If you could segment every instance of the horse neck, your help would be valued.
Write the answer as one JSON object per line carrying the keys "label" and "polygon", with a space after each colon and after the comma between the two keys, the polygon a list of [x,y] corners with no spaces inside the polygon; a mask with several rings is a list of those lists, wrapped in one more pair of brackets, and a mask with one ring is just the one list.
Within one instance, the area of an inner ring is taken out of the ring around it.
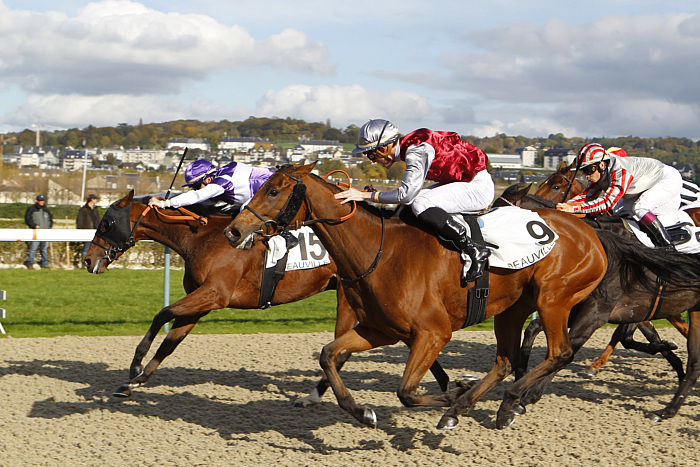
{"label": "horse neck", "polygon": [[[366,271],[374,260],[380,247],[382,235],[382,219],[360,204],[353,215],[348,219],[339,223],[317,222],[310,225],[335,262],[342,277],[357,277]],[[330,185],[320,179],[312,178],[315,182],[307,183],[307,194],[313,207],[311,219],[338,219],[350,213],[352,203],[342,204],[332,196],[338,191],[333,190]],[[387,234],[385,240],[385,248],[390,236]],[[389,224],[396,221],[384,220]]]}
{"label": "horse neck", "polygon": [[[185,258],[194,250],[203,245],[203,237],[212,232],[216,228],[211,218],[207,225],[198,227],[196,233],[192,231],[192,221],[173,221],[166,223],[157,214],[155,210],[151,210],[142,220],[134,232],[134,238],[137,240],[151,240],[170,248],[184,258]],[[132,213],[136,212],[141,213],[145,209],[145,205],[137,206],[132,209]],[[229,222],[229,218],[224,218],[224,222],[220,227],[219,232],[223,232],[223,227]],[[226,240],[225,239],[222,233],[222,240]],[[139,214],[136,219],[141,215]]]}

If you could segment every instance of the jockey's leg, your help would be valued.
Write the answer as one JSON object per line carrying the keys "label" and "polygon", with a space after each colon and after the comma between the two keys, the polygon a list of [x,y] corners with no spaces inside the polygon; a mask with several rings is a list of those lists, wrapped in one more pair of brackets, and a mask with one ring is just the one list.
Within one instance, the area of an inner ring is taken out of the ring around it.
{"label": "jockey's leg", "polygon": [[469,256],[472,262],[470,269],[465,278],[466,281],[471,282],[482,275],[486,261],[490,255],[490,250],[483,246],[474,243],[467,233],[466,227],[458,222],[449,214],[441,208],[435,207],[431,207],[418,215],[418,219],[433,227],[442,237],[453,242],[458,248]]}

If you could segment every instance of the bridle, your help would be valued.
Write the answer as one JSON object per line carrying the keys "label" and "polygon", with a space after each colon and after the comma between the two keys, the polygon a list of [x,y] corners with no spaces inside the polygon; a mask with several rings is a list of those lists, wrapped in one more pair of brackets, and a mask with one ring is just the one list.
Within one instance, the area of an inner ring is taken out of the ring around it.
{"label": "bridle", "polygon": [[[311,218],[314,212],[312,203],[306,192],[307,187],[303,182],[303,175],[297,178],[283,170],[278,171],[297,182],[280,212],[272,219],[266,219],[247,204],[243,209],[249,211],[255,216],[262,221],[261,228],[252,233],[260,235],[266,240],[284,230],[297,230],[302,227],[320,223],[335,225],[339,224],[352,217],[356,210],[356,204],[353,200],[353,209],[348,215],[337,218]],[[380,246],[378,252],[369,268],[362,274],[356,278],[348,279],[340,277],[341,281],[348,282],[356,282],[366,277],[375,270],[382,255],[385,237],[385,219],[381,216],[382,230]],[[305,221],[298,221],[292,224],[292,222],[305,202],[308,207]],[[326,178],[332,174],[340,171],[333,171],[326,175]]]}
{"label": "bridle", "polygon": [[101,239],[109,245],[108,247],[98,243],[93,239],[91,243],[96,246],[105,250],[105,254],[102,259],[112,263],[122,254],[135,245],[136,241],[134,237],[136,230],[149,211],[152,209],[160,216],[166,219],[187,221],[192,220],[197,222],[201,225],[206,225],[208,221],[207,217],[200,216],[187,210],[182,208],[177,209],[185,215],[173,216],[167,214],[155,207],[148,206],[143,210],[138,219],[131,228],[130,218],[132,202],[130,202],[124,206],[117,208],[117,202],[109,207],[105,213],[96,231],[95,237]]}

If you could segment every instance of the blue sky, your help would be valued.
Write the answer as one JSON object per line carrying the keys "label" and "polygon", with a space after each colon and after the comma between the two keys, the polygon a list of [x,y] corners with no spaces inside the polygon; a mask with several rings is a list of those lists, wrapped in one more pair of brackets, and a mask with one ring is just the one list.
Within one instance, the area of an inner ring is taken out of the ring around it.
{"label": "blue sky", "polygon": [[363,124],[369,118],[389,118],[405,133],[419,127],[456,131],[467,135],[486,136],[502,133],[535,137],[562,132],[566,137],[627,136],[657,137],[670,136],[700,139],[700,6],[697,1],[597,0],[382,1],[242,0],[79,1],[0,0],[0,133],[21,130],[35,124],[64,129],[189,119],[206,121],[243,120],[250,116],[293,118],[330,123],[337,128]]}

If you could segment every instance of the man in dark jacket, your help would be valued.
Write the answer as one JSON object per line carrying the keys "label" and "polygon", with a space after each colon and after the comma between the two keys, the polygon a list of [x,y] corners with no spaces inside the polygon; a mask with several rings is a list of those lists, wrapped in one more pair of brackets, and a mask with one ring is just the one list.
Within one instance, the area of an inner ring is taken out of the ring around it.
{"label": "man in dark jacket", "polygon": [[[99,200],[98,196],[94,194],[87,195],[86,203],[79,209],[76,221],[76,227],[79,229],[85,229],[96,230],[100,222],[100,218],[98,210],[96,206],[98,200]],[[89,240],[88,242],[84,242],[80,262],[79,267],[83,267],[85,257],[90,247],[91,243]]]}
{"label": "man in dark jacket", "polygon": [[[32,229],[42,228],[43,229],[52,228],[53,224],[53,218],[51,213],[46,205],[46,199],[44,195],[37,195],[35,204],[28,207],[25,214],[25,223]],[[49,268],[49,257],[48,252],[49,242],[43,241],[41,242],[33,241],[29,242],[27,258],[24,264],[29,269],[33,269],[37,249],[41,246],[41,268]]]}

